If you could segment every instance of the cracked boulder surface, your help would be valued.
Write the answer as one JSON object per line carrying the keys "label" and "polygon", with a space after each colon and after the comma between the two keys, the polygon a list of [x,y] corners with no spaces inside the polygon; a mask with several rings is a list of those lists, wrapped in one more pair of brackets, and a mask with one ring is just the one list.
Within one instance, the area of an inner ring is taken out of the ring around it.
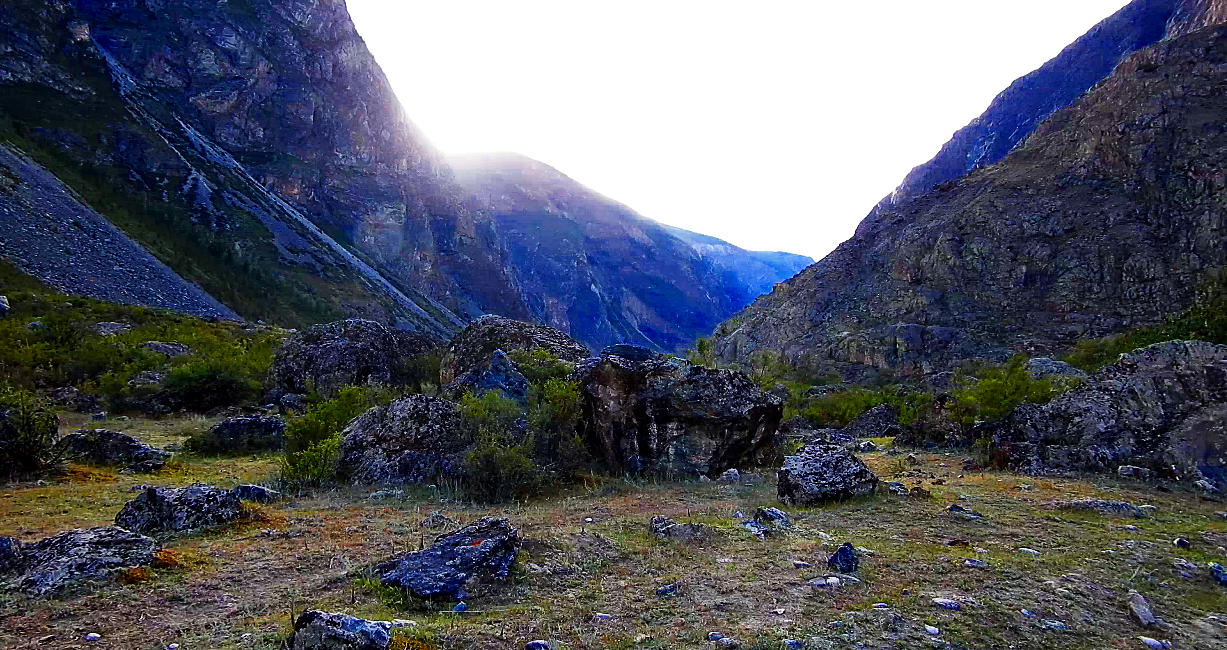
{"label": "cracked boulder surface", "polygon": [[36,596],[54,595],[93,579],[103,577],[115,569],[150,565],[161,546],[156,540],[116,526],[102,526],[92,528],[70,530],[31,544],[21,544],[10,538],[0,538],[0,575],[16,576],[14,582],[20,590]]}
{"label": "cracked boulder surface", "polygon": [[431,546],[421,551],[406,553],[378,564],[373,568],[383,585],[402,589],[419,598],[441,596],[459,599],[465,597],[465,583],[475,576],[506,580],[521,544],[517,529],[512,527],[508,519],[486,517],[457,531],[438,537]]}
{"label": "cracked boulder surface", "polygon": [[357,318],[312,326],[292,337],[277,352],[270,372],[273,388],[291,394],[309,393],[313,390],[325,394],[333,394],[345,386],[374,384],[389,386],[396,384],[396,365],[401,359],[435,348],[433,340],[423,335],[402,331],[371,320]]}
{"label": "cracked boulder surface", "polygon": [[183,488],[147,487],[140,495],[125,504],[115,518],[116,525],[139,533],[164,534],[217,527],[237,520],[242,516],[242,506],[238,495],[231,491],[205,484],[194,484]]}

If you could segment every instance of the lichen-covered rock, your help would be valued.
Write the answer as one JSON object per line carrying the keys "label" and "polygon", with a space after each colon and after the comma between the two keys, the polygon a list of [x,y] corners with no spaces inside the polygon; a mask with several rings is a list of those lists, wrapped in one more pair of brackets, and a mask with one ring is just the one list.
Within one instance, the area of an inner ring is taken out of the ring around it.
{"label": "lichen-covered rock", "polygon": [[260,503],[271,503],[281,498],[281,493],[261,485],[244,484],[235,487],[232,491],[235,496],[241,501],[252,501]]}
{"label": "lichen-covered rock", "polygon": [[200,529],[222,525],[239,519],[242,513],[242,507],[238,496],[232,491],[205,484],[196,484],[181,488],[148,487],[136,498],[126,503],[115,519],[116,525],[140,533],[164,533]]}
{"label": "lichen-covered rock", "polygon": [[847,425],[833,438],[837,440],[843,439],[850,440],[869,438],[892,437],[902,432],[899,423],[899,412],[897,407],[887,404],[881,404],[862,414]]}
{"label": "lichen-covered rock", "polygon": [[294,630],[289,644],[296,650],[389,650],[396,627],[408,626],[409,622],[370,621],[339,613],[326,612],[319,610],[306,610],[294,621]]}
{"label": "lichen-covered rock", "polygon": [[465,581],[476,575],[504,580],[521,546],[518,531],[504,518],[491,518],[487,517],[454,532],[437,538],[434,544],[421,551],[406,553],[376,565],[374,569],[384,585],[403,589],[420,598],[439,596],[462,598]]}
{"label": "lichen-covered rock", "polygon": [[82,430],[66,435],[58,443],[68,449],[68,457],[73,459],[108,465],[120,465],[135,472],[152,472],[161,469],[172,454],[152,447],[125,433],[110,430],[97,429],[93,430]]}
{"label": "lichen-covered rock", "polygon": [[1124,516],[1140,518],[1144,518],[1148,516],[1145,510],[1133,504],[1126,502],[1087,498],[1059,501],[1052,503],[1050,507],[1067,510],[1090,511],[1111,516]]}
{"label": "lichen-covered rock", "polygon": [[846,499],[871,493],[879,480],[875,474],[858,458],[841,446],[821,443],[810,443],[795,456],[787,457],[783,466],[777,473],[777,493],[780,500],[788,505],[810,505],[833,500]]}
{"label": "lichen-covered rock", "polygon": [[185,356],[190,355],[194,352],[190,347],[184,344],[176,342],[148,341],[142,347],[147,350],[170,357]]}
{"label": "lichen-covered rock", "polygon": [[580,386],[582,409],[579,431],[592,453],[612,472],[653,472],[716,478],[773,440],[784,412],[781,399],[763,392],[744,374],[730,370],[706,368],[640,349],[639,360],[619,354],[608,354],[580,363],[573,376]]}
{"label": "lichen-covered rock", "polygon": [[462,470],[465,452],[472,443],[455,404],[443,399],[421,395],[411,395],[369,410],[356,418],[343,430],[339,461],[341,470],[358,483],[383,484],[421,483],[434,478],[457,476]]}
{"label": "lichen-covered rock", "polygon": [[651,534],[663,540],[676,541],[691,543],[709,541],[712,535],[712,529],[706,525],[694,523],[678,523],[667,517],[657,516],[650,519],[648,529]]}
{"label": "lichen-covered rock", "polygon": [[529,382],[515,362],[509,358],[503,350],[497,348],[489,357],[475,368],[459,376],[448,387],[449,392],[456,397],[468,391],[480,395],[492,390],[500,392],[503,396],[516,402],[523,406],[527,406],[529,387]]}
{"label": "lichen-covered rock", "polygon": [[61,387],[40,392],[43,398],[56,406],[69,409],[79,413],[94,413],[99,411],[99,402],[96,395],[90,394],[73,387]]}
{"label": "lichen-covered rock", "polygon": [[1087,379],[1087,373],[1065,362],[1047,358],[1032,358],[1027,361],[1025,368],[1030,375],[1037,379],[1056,377],[1065,377],[1077,379]]}
{"label": "lichen-covered rock", "polygon": [[288,340],[277,353],[271,369],[272,385],[288,393],[301,394],[314,390],[322,394],[332,394],[345,386],[366,384],[393,385],[396,381],[396,364],[399,359],[430,350],[434,345],[428,337],[395,329],[373,321],[355,318],[310,327]]}
{"label": "lichen-covered rock", "polygon": [[213,426],[205,437],[193,444],[200,447],[199,451],[225,452],[240,452],[271,451],[281,450],[284,446],[285,421],[276,416],[243,416],[223,420]]}
{"label": "lichen-covered rock", "polygon": [[557,330],[547,326],[536,325],[498,316],[482,316],[471,323],[452,340],[442,362],[440,381],[441,385],[450,385],[462,375],[471,372],[487,361],[497,349],[507,353],[543,349],[559,359],[572,363],[576,363],[588,357],[590,352],[584,345]]}
{"label": "lichen-covered rock", "polygon": [[15,538],[7,537],[0,537],[0,576],[17,570],[21,565],[21,542]]}
{"label": "lichen-covered rock", "polygon": [[161,547],[156,540],[114,526],[105,526],[67,531],[31,544],[20,545],[7,573],[17,575],[12,582],[23,591],[37,596],[52,595],[91,579],[103,576],[115,569],[152,564],[154,553]]}
{"label": "lichen-covered rock", "polygon": [[1151,469],[1159,475],[1193,482],[1205,480],[1218,489],[1227,489],[1227,346],[1194,341],[1170,341],[1135,350],[1091,377],[1083,387],[1065,394],[1042,406],[1026,404],[1018,407],[1003,421],[982,427],[979,434],[992,439],[995,453],[1013,467],[1037,474],[1050,470],[1078,470],[1114,473],[1122,464]]}

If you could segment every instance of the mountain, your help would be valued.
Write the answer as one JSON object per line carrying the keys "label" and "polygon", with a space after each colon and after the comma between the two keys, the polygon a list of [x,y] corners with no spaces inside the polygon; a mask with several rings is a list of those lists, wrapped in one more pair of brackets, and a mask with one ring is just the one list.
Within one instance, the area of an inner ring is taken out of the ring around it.
{"label": "mountain", "polygon": [[[82,211],[98,215],[166,266],[184,287],[194,286],[221,302],[227,314],[294,326],[352,316],[368,317],[444,340],[481,313],[548,321],[593,345],[626,340],[671,350],[683,346],[750,301],[770,281],[785,278],[802,265],[775,263],[746,275],[746,287],[721,266],[741,253],[705,263],[694,249],[624,208],[591,215],[584,228],[609,230],[584,245],[610,244],[611,250],[584,248],[575,267],[574,251],[551,240],[535,242],[460,183],[448,162],[412,123],[350,20],[343,0],[54,0],[38,3],[0,3],[0,143],[37,173],[60,181]],[[48,279],[44,264],[27,263],[44,251],[68,245],[79,258],[95,251],[88,241],[43,229],[15,240],[2,253],[28,272]],[[106,286],[128,285],[130,296],[158,294],[141,276],[98,263],[89,265]],[[11,197],[0,191],[0,207],[26,210]],[[548,283],[556,280],[577,288],[573,298]],[[523,250],[539,251],[533,265],[524,265]],[[91,282],[77,282],[69,290],[93,292]],[[620,237],[646,228],[662,235]],[[203,314],[198,305],[183,302],[178,307]]]}
{"label": "mountain", "polygon": [[509,247],[510,260],[520,278],[533,316],[598,349],[611,343],[630,342],[670,352],[689,345],[783,278],[789,277],[812,262],[809,258],[781,253],[748,252],[720,240],[664,226],[580,184],[549,166],[518,154],[473,154],[449,158],[459,184],[473,195],[478,206],[492,214]]}
{"label": "mountain", "polygon": [[913,374],[943,371],[964,358],[1003,358],[1012,352],[1051,354],[1067,348],[1077,337],[1104,334],[1153,323],[1189,304],[1201,279],[1227,263],[1224,234],[1227,200],[1227,28],[1221,25],[1162,42],[1129,56],[1110,77],[1070,107],[1057,111],[1002,161],[869,216],[838,249],[722,325],[717,332],[716,352],[726,360],[743,360],[759,349],[778,350],[820,372],[835,370],[851,376],[881,368]]}
{"label": "mountain", "polygon": [[894,192],[875,206],[874,212],[887,211],[929,191],[939,184],[958,179],[972,170],[999,162],[1051,114],[1070,105],[1113,72],[1124,56],[1166,39],[1174,38],[1227,20],[1227,0],[1136,0],[1096,26],[1039,69],[1017,80],[996,97],[985,112],[955,134],[933,159],[913,169]]}

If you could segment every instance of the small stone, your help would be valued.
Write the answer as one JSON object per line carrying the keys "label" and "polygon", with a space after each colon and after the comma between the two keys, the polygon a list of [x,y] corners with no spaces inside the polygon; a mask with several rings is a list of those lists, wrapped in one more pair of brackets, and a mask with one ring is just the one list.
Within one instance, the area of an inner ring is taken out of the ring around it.
{"label": "small stone", "polygon": [[977,554],[980,554],[987,555],[991,554],[990,551],[981,547],[975,547],[974,550]]}
{"label": "small stone", "polygon": [[947,509],[947,511],[957,518],[964,519],[970,521],[980,521],[984,518],[982,514],[965,508],[957,504],[951,504]]}
{"label": "small stone", "polygon": [[945,598],[935,598],[931,600],[933,605],[945,609],[959,611],[962,607],[959,602]]}
{"label": "small stone", "polygon": [[882,603],[881,602],[872,604],[871,608],[873,609],[882,610],[889,609],[892,607],[887,603]]}
{"label": "small stone", "polygon": [[716,642],[728,648],[736,648],[740,647],[739,642],[735,639],[731,637],[723,637]]}
{"label": "small stone", "polygon": [[844,542],[835,553],[830,556],[827,563],[830,569],[843,573],[853,573],[859,569],[859,557],[857,553],[850,542]]}
{"label": "small stone", "polygon": [[594,523],[594,519],[591,517],[587,517],[583,520],[585,524],[589,524]]}
{"label": "small stone", "polygon": [[812,565],[808,562],[797,560],[793,561],[794,568],[800,569],[804,568],[808,568]]}
{"label": "small stone", "polygon": [[674,583],[657,589],[656,593],[659,597],[663,597],[675,595],[678,590],[678,584]]}
{"label": "small stone", "polygon": [[467,609],[467,604],[463,601],[458,603],[453,607],[452,611],[455,613],[464,613]]}
{"label": "small stone", "polygon": [[1214,516],[1224,520],[1227,520],[1227,511],[1220,511],[1214,513]]}
{"label": "small stone", "polygon": [[598,621],[608,621],[613,617],[609,614],[605,613],[596,613],[593,618]]}
{"label": "small stone", "polygon": [[841,579],[831,576],[833,577],[827,577],[825,581],[827,586],[831,588],[838,587],[841,583]]}
{"label": "small stone", "polygon": [[1035,556],[1039,556],[1040,552],[1034,549],[1029,548],[1025,547],[1017,548],[1019,552]]}
{"label": "small stone", "polygon": [[1035,613],[1028,609],[1023,609],[1019,612],[1024,616],[1029,618],[1036,617]]}
{"label": "small stone", "polygon": [[179,650],[180,646],[180,645],[176,643],[172,643],[167,646],[167,650]]}
{"label": "small stone", "polygon": [[84,636],[84,640],[88,642],[93,643],[97,642],[101,640],[101,635],[97,633],[89,633]]}
{"label": "small stone", "polygon": [[1135,525],[1126,525],[1122,528],[1127,531],[1134,532],[1138,531],[1140,529]]}
{"label": "small stone", "polygon": [[741,480],[739,471],[734,468],[726,471],[718,477],[718,481],[726,483],[739,483]]}
{"label": "small stone", "polygon": [[962,547],[969,546],[970,544],[967,540],[956,538],[946,541],[947,546]]}
{"label": "small stone", "polygon": [[964,560],[964,565],[970,568],[985,569],[989,568],[988,563],[982,560],[978,559],[969,559]]}
{"label": "small stone", "polygon": [[527,643],[524,650],[550,650],[549,642],[542,640],[534,640]]}
{"label": "small stone", "polygon": [[1218,563],[1211,562],[1207,565],[1212,578],[1222,586],[1227,587],[1227,571]]}
{"label": "small stone", "polygon": [[1157,640],[1153,638],[1139,635],[1138,640],[1142,642],[1146,646],[1154,650],[1167,650],[1174,647],[1170,642]]}
{"label": "small stone", "polygon": [[785,650],[803,650],[806,648],[806,644],[804,641],[789,639],[784,639],[783,644]]}
{"label": "small stone", "polygon": [[1146,599],[1139,593],[1135,591],[1130,591],[1128,596],[1127,605],[1131,618],[1143,626],[1148,627],[1156,625],[1157,622]]}
{"label": "small stone", "polygon": [[1173,544],[1177,547],[1183,549],[1187,549],[1191,548],[1191,543],[1186,538],[1180,537],[1173,540]]}
{"label": "small stone", "polygon": [[1043,628],[1055,631],[1064,631],[1068,630],[1068,626],[1064,622],[1053,620],[1043,620]]}
{"label": "small stone", "polygon": [[931,625],[925,625],[925,631],[931,636],[937,636],[941,634],[940,629]]}
{"label": "small stone", "polygon": [[718,641],[724,638],[723,634],[716,632],[710,632],[707,637],[708,641]]}
{"label": "small stone", "polygon": [[1157,506],[1151,505],[1142,505],[1137,508],[1147,517],[1153,517],[1157,512]]}

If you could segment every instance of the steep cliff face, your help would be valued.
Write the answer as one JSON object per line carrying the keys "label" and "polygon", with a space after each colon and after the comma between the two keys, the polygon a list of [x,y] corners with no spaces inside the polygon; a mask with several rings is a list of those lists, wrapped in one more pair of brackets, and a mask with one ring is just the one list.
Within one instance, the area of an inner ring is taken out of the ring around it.
{"label": "steep cliff face", "polygon": [[1103,334],[1153,322],[1189,303],[1205,272],[1227,265],[1223,231],[1227,200],[1227,27],[1214,27],[1137,52],[1118,67],[1114,75],[1075,104],[1054,114],[1005,160],[865,220],[852,238],[827,257],[720,327],[717,351],[728,360],[742,360],[758,349],[780,350],[817,368],[854,373],[869,367],[917,373],[941,370],[966,357],[1000,358],[1015,350],[1046,354],[1063,349],[1079,336]]}
{"label": "steep cliff face", "polygon": [[[778,281],[790,276],[810,262],[809,257],[751,253],[717,239],[665,227],[587,188],[545,164],[514,154],[480,154],[451,157],[458,181],[475,196],[476,203],[493,214],[511,252],[511,261],[522,281],[532,315],[597,349],[616,342],[630,342],[668,351],[689,345]],[[746,262],[745,269],[735,268],[737,261]],[[691,240],[676,235],[685,232]]]}
{"label": "steep cliff face", "polygon": [[1088,32],[1039,69],[1019,79],[997,96],[985,112],[955,134],[933,159],[913,169],[894,192],[879,203],[874,212],[889,211],[913,198],[927,193],[939,184],[960,178],[972,170],[999,162],[1053,113],[1072,104],[1086,92],[1111,74],[1123,57],[1165,39],[1175,38],[1208,26],[1227,21],[1227,0],[1135,0]]}

